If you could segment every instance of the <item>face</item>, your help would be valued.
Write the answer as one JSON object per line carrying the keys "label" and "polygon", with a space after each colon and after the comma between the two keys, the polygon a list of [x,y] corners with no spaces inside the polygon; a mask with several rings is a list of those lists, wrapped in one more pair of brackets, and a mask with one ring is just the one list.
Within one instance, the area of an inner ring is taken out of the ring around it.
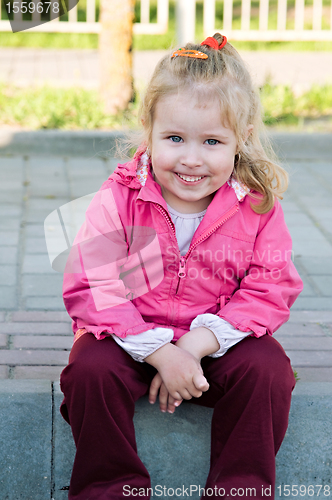
{"label": "face", "polygon": [[174,209],[182,213],[195,213],[205,210],[212,200],[214,194],[228,179],[233,171],[234,163],[234,157],[237,151],[237,140],[234,132],[223,124],[218,98],[196,96],[189,92],[180,92],[179,94],[167,96],[158,101],[155,112],[150,149],[154,175],[156,180],[161,187],[164,199]]}

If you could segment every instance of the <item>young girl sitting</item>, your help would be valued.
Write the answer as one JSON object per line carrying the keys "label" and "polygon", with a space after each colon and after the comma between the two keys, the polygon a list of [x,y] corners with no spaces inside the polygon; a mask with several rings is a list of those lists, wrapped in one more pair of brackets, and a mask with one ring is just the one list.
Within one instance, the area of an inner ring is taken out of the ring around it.
{"label": "young girl sitting", "polygon": [[150,403],[155,403],[158,393],[161,411],[172,413],[183,400],[214,408],[210,470],[205,487],[216,491],[210,498],[220,498],[220,490],[236,499],[235,488],[256,488],[256,499],[267,486],[275,491],[275,457],[286,431],[294,376],[286,353],[272,335],[289,317],[289,310],[302,288],[302,283],[291,260],[291,240],[278,199],[286,188],[287,174],[266,156],[259,138],[261,125],[260,104],[246,67],[236,50],[218,33],[198,45],[190,44],[164,57],[157,66],[146,91],[141,110],[145,140],[130,163],[119,165],[91,202],[68,263],[64,281],[64,302],[73,322],[75,338],[68,365],[61,374],[61,387],[65,397],[61,409],[63,417],[70,423],[77,448],[69,493],[70,500],[116,500],[137,497],[128,493],[131,489],[150,499],[150,477],[137,453],[133,420],[135,401],[148,392]]}

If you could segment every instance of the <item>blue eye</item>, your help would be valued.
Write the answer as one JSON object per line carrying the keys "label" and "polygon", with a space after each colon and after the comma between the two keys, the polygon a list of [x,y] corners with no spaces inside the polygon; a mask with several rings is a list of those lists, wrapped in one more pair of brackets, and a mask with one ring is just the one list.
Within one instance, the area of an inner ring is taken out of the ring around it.
{"label": "blue eye", "polygon": [[182,141],[181,137],[177,136],[172,136],[170,137],[169,137],[171,141],[177,143]]}
{"label": "blue eye", "polygon": [[208,139],[206,142],[210,145],[215,145],[219,143],[219,141],[214,139]]}

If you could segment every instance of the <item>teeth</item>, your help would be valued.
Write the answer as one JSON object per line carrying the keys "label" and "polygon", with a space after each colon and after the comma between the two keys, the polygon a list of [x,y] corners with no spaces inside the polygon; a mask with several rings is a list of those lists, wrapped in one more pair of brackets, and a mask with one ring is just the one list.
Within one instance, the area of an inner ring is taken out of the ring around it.
{"label": "teeth", "polygon": [[197,181],[203,178],[205,176],[195,177],[182,175],[178,173],[176,174],[181,178],[186,181],[193,182]]}

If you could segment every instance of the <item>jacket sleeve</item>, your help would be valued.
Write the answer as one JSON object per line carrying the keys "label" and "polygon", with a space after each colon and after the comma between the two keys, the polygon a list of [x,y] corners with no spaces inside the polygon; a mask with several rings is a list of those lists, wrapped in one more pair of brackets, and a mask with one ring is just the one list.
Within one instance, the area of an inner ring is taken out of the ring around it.
{"label": "jacket sleeve", "polygon": [[284,215],[280,204],[277,199],[272,210],[265,214],[261,215],[258,231],[249,268],[246,274],[241,280],[239,288],[235,292],[228,303],[219,310],[218,316],[226,320],[236,328],[245,332],[253,331],[255,336],[259,337],[267,333],[271,335],[284,323],[289,319],[290,308],[304,287],[291,259],[292,253],[292,244],[290,235],[284,220]]}
{"label": "jacket sleeve", "polygon": [[[134,231],[123,224],[116,205],[110,182],[104,184],[101,190],[96,194],[88,208],[84,223],[76,237],[66,264],[63,286],[63,297],[66,308],[73,321],[73,332],[82,328],[100,338],[105,337],[105,332],[124,338],[128,335],[135,335],[154,328],[154,323],[146,323],[137,309],[130,300],[134,297],[141,295],[147,291],[146,274],[142,272],[142,258],[144,261],[144,248],[131,255],[129,237],[128,233]],[[150,235],[148,241],[150,245],[159,245],[158,240]],[[145,240],[141,236],[138,241]]]}

